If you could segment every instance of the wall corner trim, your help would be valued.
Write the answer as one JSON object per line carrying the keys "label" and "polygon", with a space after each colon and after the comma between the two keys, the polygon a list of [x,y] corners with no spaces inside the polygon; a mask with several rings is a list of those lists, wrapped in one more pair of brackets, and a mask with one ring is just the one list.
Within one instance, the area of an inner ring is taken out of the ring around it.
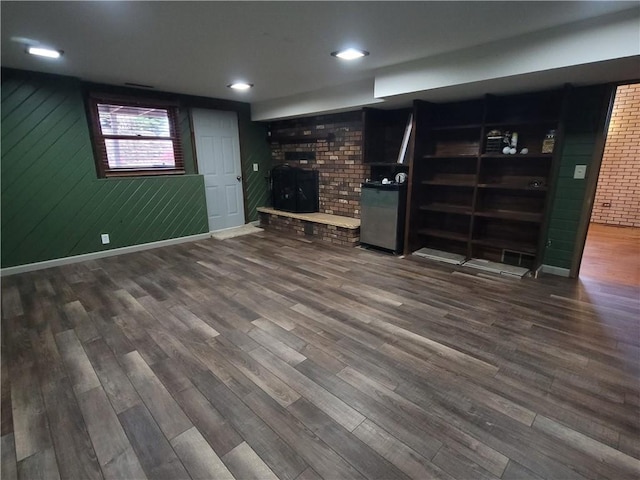
{"label": "wall corner trim", "polygon": [[546,273],[563,277],[569,278],[570,276],[570,269],[555,266],[543,264],[541,267],[543,273]]}
{"label": "wall corner trim", "polygon": [[60,258],[10,267],[0,269],[0,277],[4,277],[12,275],[44,269],[81,262],[141,251],[167,246],[194,241],[203,240],[211,237],[211,232],[206,233],[175,238],[153,242],[135,245],[90,253]]}

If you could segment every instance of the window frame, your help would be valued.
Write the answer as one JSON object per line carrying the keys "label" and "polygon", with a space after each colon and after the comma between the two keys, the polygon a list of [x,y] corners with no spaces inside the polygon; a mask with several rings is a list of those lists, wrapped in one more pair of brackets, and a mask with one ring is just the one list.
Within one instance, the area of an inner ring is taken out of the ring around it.
{"label": "window frame", "polygon": [[[184,153],[180,136],[178,109],[180,105],[176,102],[141,97],[113,95],[97,93],[89,93],[88,98],[89,121],[92,134],[92,142],[96,167],[99,178],[150,176],[175,175],[185,175]],[[170,137],[107,135],[103,135],[98,110],[98,104],[104,104],[127,107],[149,108],[166,110],[169,121]],[[175,167],[134,168],[110,168],[108,160],[105,139],[152,140],[172,140]]]}

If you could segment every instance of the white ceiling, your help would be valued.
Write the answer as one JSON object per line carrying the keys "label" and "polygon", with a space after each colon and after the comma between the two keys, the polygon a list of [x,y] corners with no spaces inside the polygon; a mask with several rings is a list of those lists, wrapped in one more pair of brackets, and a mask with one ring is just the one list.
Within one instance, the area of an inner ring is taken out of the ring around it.
{"label": "white ceiling", "polygon": [[[15,2],[1,1],[1,66],[75,76],[84,80],[119,85],[127,82],[150,85],[159,90],[249,102],[265,111],[305,99],[335,95],[344,88],[341,96],[344,108],[383,101],[364,91],[372,88],[377,74],[391,75],[416,62],[437,58],[491,43],[496,56],[500,55],[500,42],[509,43],[506,39],[536,34],[553,28],[638,8],[639,2],[596,1],[542,2],[249,2]],[[58,62],[26,55],[23,42],[11,41],[16,37],[30,39],[66,52]],[[328,53],[346,46],[362,47],[372,53],[367,57],[348,64],[331,57]],[[340,109],[336,103],[318,101],[291,112],[300,114]],[[429,95],[425,90],[398,94],[396,104],[420,97],[437,98],[438,87]],[[612,76],[614,66],[601,66],[602,76],[594,69],[582,73],[593,81]],[[233,92],[225,86],[238,79],[255,84],[249,92]],[[627,75],[638,63],[630,63],[618,75]],[[287,115],[272,113],[271,118]],[[457,95],[451,89],[447,96]],[[260,119],[270,118],[265,112]]]}

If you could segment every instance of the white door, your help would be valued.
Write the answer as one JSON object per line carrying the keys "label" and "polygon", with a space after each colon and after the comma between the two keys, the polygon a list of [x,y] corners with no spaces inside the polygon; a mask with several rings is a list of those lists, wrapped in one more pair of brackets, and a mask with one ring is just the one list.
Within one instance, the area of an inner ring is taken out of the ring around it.
{"label": "white door", "polygon": [[245,224],[241,168],[237,114],[233,112],[198,109],[193,109],[192,113],[194,133],[199,171],[204,177],[209,230],[214,231],[240,226]]}

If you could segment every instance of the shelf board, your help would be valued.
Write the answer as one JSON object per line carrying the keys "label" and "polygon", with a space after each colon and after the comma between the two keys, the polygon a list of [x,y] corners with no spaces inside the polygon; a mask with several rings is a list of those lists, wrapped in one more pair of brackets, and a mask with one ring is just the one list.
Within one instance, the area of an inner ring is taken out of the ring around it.
{"label": "shelf board", "polygon": [[456,160],[473,159],[477,159],[478,155],[476,154],[453,154],[451,155],[423,155],[422,159],[447,159]]}
{"label": "shelf board", "polygon": [[473,188],[476,184],[473,182],[466,181],[444,180],[423,180],[420,184],[427,185],[445,186],[458,187],[466,187]]}
{"label": "shelf board", "polygon": [[486,153],[479,156],[483,159],[492,159],[509,160],[534,159],[538,160],[543,159],[550,159],[554,156],[552,153],[548,154],[495,154],[486,154]]}
{"label": "shelf board", "polygon": [[477,188],[490,189],[509,190],[513,190],[533,192],[545,192],[548,190],[547,186],[533,187],[526,185],[515,183],[479,183]]}
{"label": "shelf board", "polygon": [[429,236],[441,238],[463,242],[467,242],[468,238],[467,234],[463,234],[458,232],[454,232],[445,230],[434,229],[424,228],[417,231],[418,234],[424,236]]}
{"label": "shelf board", "polygon": [[286,135],[275,135],[266,138],[269,143],[292,144],[309,143],[313,143],[319,141],[325,141],[329,142],[335,140],[335,135],[332,133],[320,133],[322,134],[299,135],[292,136]]}
{"label": "shelf board", "polygon": [[557,125],[560,121],[556,118],[552,119],[549,118],[545,119],[518,120],[511,121],[493,122],[487,122],[484,124],[485,128],[489,128],[493,129],[498,128],[525,126],[535,126],[539,125],[550,126]]}
{"label": "shelf board", "polygon": [[540,223],[542,220],[542,214],[538,213],[508,210],[500,210],[496,209],[494,210],[487,210],[475,211],[473,215],[482,217],[503,219],[527,222]]}
{"label": "shelf board", "polygon": [[435,202],[433,203],[425,204],[420,206],[419,209],[423,211],[431,211],[449,213],[454,213],[464,215],[471,215],[471,205],[462,205],[443,203],[439,203]]}
{"label": "shelf board", "polygon": [[492,247],[530,254],[536,254],[537,250],[537,246],[527,242],[523,242],[499,238],[474,238],[471,242],[476,245],[487,246]]}

